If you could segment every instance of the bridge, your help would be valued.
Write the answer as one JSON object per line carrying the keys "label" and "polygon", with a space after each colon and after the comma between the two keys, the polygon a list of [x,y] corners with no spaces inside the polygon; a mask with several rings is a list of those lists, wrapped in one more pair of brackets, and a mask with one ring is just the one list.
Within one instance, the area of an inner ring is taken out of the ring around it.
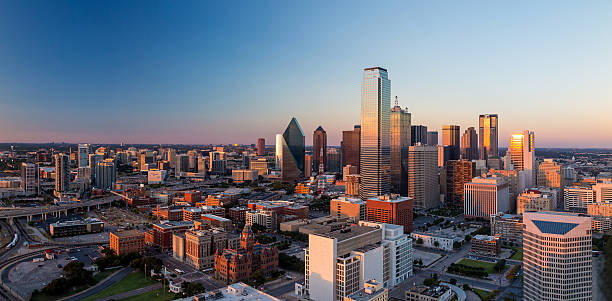
{"label": "bridge", "polygon": [[43,207],[11,207],[9,208],[5,207],[0,210],[0,220],[7,220],[12,223],[13,218],[26,217],[29,222],[34,216],[40,216],[46,220],[48,213],[60,218],[62,214],[67,215],[69,210],[80,209],[84,208],[89,211],[91,207],[95,207],[99,209],[100,205],[105,205],[122,199],[120,195],[113,195],[111,196],[68,204],[47,206]]}

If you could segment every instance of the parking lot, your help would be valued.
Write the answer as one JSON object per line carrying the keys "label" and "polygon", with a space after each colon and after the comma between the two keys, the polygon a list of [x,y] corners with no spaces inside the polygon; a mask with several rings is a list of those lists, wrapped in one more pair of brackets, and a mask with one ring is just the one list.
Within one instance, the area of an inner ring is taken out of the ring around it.
{"label": "parking lot", "polygon": [[[93,260],[100,255],[96,247],[87,247],[83,248],[73,249],[68,252],[64,249],[56,249],[55,259],[33,262],[33,260],[24,261],[14,266],[8,273],[9,285],[23,296],[28,296],[36,289],[40,290],[48,284],[52,280],[58,278],[62,275],[62,268],[74,258],[79,261],[83,262],[86,267],[91,265]],[[44,258],[44,255],[42,255],[36,258]],[[56,253],[61,252],[60,255]]]}

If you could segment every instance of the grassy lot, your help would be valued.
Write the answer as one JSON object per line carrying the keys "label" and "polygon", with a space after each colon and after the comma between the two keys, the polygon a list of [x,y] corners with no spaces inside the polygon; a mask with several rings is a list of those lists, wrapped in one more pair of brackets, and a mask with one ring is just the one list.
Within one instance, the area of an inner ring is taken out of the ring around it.
{"label": "grassy lot", "polygon": [[175,294],[169,292],[167,286],[165,290],[162,288],[145,293],[135,296],[123,299],[121,300],[126,301],[167,301],[172,300],[175,298]]}
{"label": "grassy lot", "polygon": [[473,292],[477,294],[480,298],[482,301],[488,294],[489,296],[490,291],[483,290],[475,288],[472,288]]}
{"label": "grassy lot", "polygon": [[497,273],[494,269],[495,264],[490,262],[481,261],[469,259],[464,258],[457,263],[459,264],[463,264],[469,266],[475,267],[479,267],[484,268],[486,272],[490,274],[494,274]]}
{"label": "grassy lot", "polygon": [[[56,296],[50,296],[43,294],[37,294],[32,296],[30,300],[33,301],[49,301],[56,300],[75,294],[84,290],[91,286],[84,285],[75,288],[74,290],[66,292],[63,294]],[[94,280],[94,285],[98,283],[110,275],[117,270],[110,270],[106,271],[100,272],[93,276]]]}
{"label": "grassy lot", "polygon": [[126,276],[118,282],[106,289],[96,294],[85,299],[85,301],[90,300],[94,300],[111,296],[136,289],[151,285],[155,283],[155,281],[149,278],[144,279],[144,274],[141,272],[132,272]]}
{"label": "grassy lot", "polygon": [[523,259],[523,252],[522,248],[514,247],[512,249],[514,252],[512,256],[508,259],[522,261]]}

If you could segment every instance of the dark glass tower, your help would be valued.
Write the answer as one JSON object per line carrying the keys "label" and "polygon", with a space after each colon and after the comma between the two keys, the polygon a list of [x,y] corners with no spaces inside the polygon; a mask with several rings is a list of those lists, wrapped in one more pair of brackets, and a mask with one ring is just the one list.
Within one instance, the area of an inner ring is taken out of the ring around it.
{"label": "dark glass tower", "polygon": [[300,126],[295,117],[290,122],[282,136],[281,176],[281,182],[294,182],[299,180],[304,174],[305,148],[305,136]]}
{"label": "dark glass tower", "polygon": [[327,166],[327,135],[325,130],[320,126],[313,132],[313,158],[312,158],[314,169],[318,171],[319,170],[320,162],[321,150],[323,155],[323,165],[325,169]]}
{"label": "dark glass tower", "polygon": [[391,191],[403,196],[407,196],[408,190],[407,178],[408,160],[408,150],[411,143],[411,114],[405,110],[401,109],[397,103],[397,96],[396,98],[396,105],[391,109],[390,118],[390,145],[391,182],[392,186]]}

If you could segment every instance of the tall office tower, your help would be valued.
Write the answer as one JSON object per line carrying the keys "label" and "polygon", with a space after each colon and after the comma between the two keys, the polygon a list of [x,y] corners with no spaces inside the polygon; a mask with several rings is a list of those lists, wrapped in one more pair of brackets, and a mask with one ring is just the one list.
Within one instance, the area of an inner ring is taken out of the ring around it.
{"label": "tall office tower", "polygon": [[484,114],[479,116],[479,155],[481,160],[486,160],[490,157],[499,157],[498,148],[498,114]]}
{"label": "tall office tower", "polygon": [[189,156],[185,154],[180,154],[175,156],[175,161],[176,159],[175,166],[175,175],[177,178],[181,176],[188,171],[189,163]]}
{"label": "tall office tower", "polygon": [[327,135],[325,130],[320,126],[313,132],[313,164],[314,168],[318,170],[320,163],[321,151],[323,155],[323,165],[325,169],[327,166]]}
{"label": "tall office tower", "polygon": [[201,175],[206,175],[208,171],[206,164],[206,158],[202,156],[198,156],[197,161],[197,173]]}
{"label": "tall office tower", "polygon": [[408,197],[412,198],[415,209],[428,209],[440,205],[440,187],[437,162],[438,156],[438,148],[435,146],[418,145],[409,147],[408,158]]}
{"label": "tall office tower", "polygon": [[391,191],[406,197],[407,193],[407,176],[408,154],[408,150],[410,146],[411,140],[410,136],[411,132],[411,115],[407,110],[402,110],[397,103],[397,98],[396,96],[395,105],[391,110],[390,117],[390,149],[391,179]]}
{"label": "tall office tower", "polygon": [[264,156],[265,154],[265,139],[263,138],[259,138],[257,142],[257,155],[260,156]]}
{"label": "tall office tower", "polygon": [[476,171],[476,165],[474,162],[465,160],[451,160],[447,162],[446,169],[446,205],[454,208],[461,209],[463,208],[464,200],[464,190],[465,184],[470,182],[475,175]]}
{"label": "tall office tower", "polygon": [[527,187],[535,187],[535,164],[534,141],[534,133],[529,131],[525,131],[517,134],[512,134],[510,144],[509,150],[508,150],[510,157],[509,159],[514,169],[521,171],[525,171],[526,175],[526,183]]}
{"label": "tall office tower", "polygon": [[176,158],[176,150],[171,148],[170,148],[167,150],[166,159],[169,163],[170,167],[175,168]]}
{"label": "tall office tower", "polygon": [[343,166],[349,165],[357,167],[357,172],[359,172],[360,145],[361,133],[361,125],[355,125],[353,130],[349,131],[342,131],[343,136],[341,146],[342,150],[342,154]]}
{"label": "tall office tower", "polygon": [[79,168],[84,167],[88,167],[89,161],[88,163],[89,158],[88,158],[90,150],[90,145],[88,144],[79,144],[78,147],[78,158],[77,156],[78,161],[78,165],[77,165]]}
{"label": "tall office tower", "polygon": [[289,124],[283,133],[281,143],[282,147],[281,152],[281,182],[294,182],[299,180],[304,174],[305,148],[305,136],[296,118],[295,117],[291,119]]}
{"label": "tall office tower", "polygon": [[439,144],[438,141],[438,132],[436,131],[428,131],[427,134],[427,142],[426,144],[431,146],[435,146]]}
{"label": "tall office tower", "polygon": [[369,221],[399,225],[403,226],[404,233],[410,233],[413,229],[413,200],[409,197],[402,197],[393,193],[392,195],[385,195],[374,198],[368,198],[366,202],[366,209],[367,215],[366,219]]}
{"label": "tall office tower", "polygon": [[523,243],[523,266],[524,270],[523,291],[523,298],[527,301],[558,301],[565,300],[582,301],[593,300],[592,291],[593,282],[592,277],[592,241],[591,218],[575,214],[559,212],[530,212],[524,214]]}
{"label": "tall office tower", "polygon": [[211,173],[218,174],[225,174],[226,170],[226,157],[223,152],[215,151],[209,153],[209,170]]}
{"label": "tall office tower", "polygon": [[464,189],[464,214],[466,218],[475,218],[488,219],[492,214],[496,214],[501,212],[506,213],[510,210],[509,193],[509,184],[502,177],[488,177],[484,178],[480,177],[475,177],[470,183],[466,183]]}
{"label": "tall office tower", "polygon": [[305,165],[304,172],[304,177],[308,179],[309,178],[312,176],[312,155],[310,154],[306,154],[305,156],[304,167]]}
{"label": "tall office tower", "polygon": [[421,125],[411,125],[411,145],[415,145],[418,143],[422,143],[420,144],[427,145],[428,143],[428,135],[427,126]]}
{"label": "tall office tower", "polygon": [[447,161],[450,160],[450,148],[451,147],[447,146],[438,145],[437,147],[436,145],[438,152],[438,167],[443,167],[445,166]]}
{"label": "tall office tower", "polygon": [[448,146],[450,150],[450,155],[449,160],[460,160],[460,126],[456,125],[444,125],[442,129],[442,138],[443,146]]}
{"label": "tall office tower", "polygon": [[277,170],[281,170],[282,152],[282,134],[276,134],[275,139],[275,169]]}
{"label": "tall office tower", "polygon": [[461,139],[461,158],[465,160],[478,160],[478,140],[476,131],[473,127],[469,127],[464,133]]}
{"label": "tall office tower", "polygon": [[40,184],[39,169],[39,165],[34,163],[27,163],[23,162],[21,166],[21,186],[26,196],[36,195],[40,195]]}
{"label": "tall office tower", "polygon": [[55,194],[57,195],[61,193],[69,190],[70,184],[70,173],[69,156],[63,153],[55,154]]}
{"label": "tall office tower", "polygon": [[562,171],[562,166],[551,159],[544,159],[544,161],[539,164],[537,171],[537,177],[536,181],[538,186],[553,188],[559,188],[563,186],[563,179],[561,169]]}
{"label": "tall office tower", "polygon": [[97,164],[95,170],[95,187],[102,189],[112,189],[114,184],[116,183],[116,167],[114,161],[111,159],[107,159]]}
{"label": "tall office tower", "polygon": [[359,191],[360,195],[362,199],[387,194],[390,192],[390,100],[390,81],[388,77],[387,70],[379,67],[364,69],[364,76],[362,86],[361,117],[361,135],[360,168],[361,181]]}
{"label": "tall office tower", "polygon": [[341,162],[341,150],[337,148],[333,148],[331,147],[327,149],[327,156],[326,161],[325,170],[331,173],[339,173],[342,171]]}
{"label": "tall office tower", "polygon": [[404,280],[412,274],[412,247],[410,241],[403,232],[402,226],[363,222],[359,225],[322,234],[310,234],[308,247],[305,251],[305,287],[310,300],[323,301],[343,301],[345,297],[357,291],[363,287],[364,282],[373,279],[383,284],[384,287],[389,288]]}

